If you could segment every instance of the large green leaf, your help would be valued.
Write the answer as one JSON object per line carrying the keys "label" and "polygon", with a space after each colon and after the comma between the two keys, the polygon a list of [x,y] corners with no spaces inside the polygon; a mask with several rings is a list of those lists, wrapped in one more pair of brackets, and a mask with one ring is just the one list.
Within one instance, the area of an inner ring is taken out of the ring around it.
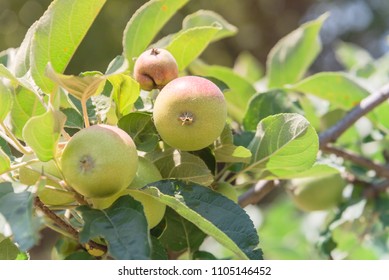
{"label": "large green leaf", "polygon": [[159,137],[153,122],[151,114],[144,112],[133,112],[121,118],[118,123],[118,126],[129,134],[135,142],[137,149],[143,151],[147,152],[151,152],[157,145],[159,141]]}
{"label": "large green leaf", "polygon": [[216,41],[226,37],[234,36],[238,31],[236,27],[229,23],[221,16],[213,11],[207,10],[200,10],[188,16],[183,20],[183,28],[184,30],[199,26],[212,26],[216,25],[220,27],[220,29],[213,37],[212,41]]}
{"label": "large green leaf", "polygon": [[11,111],[11,123],[13,132],[17,138],[23,139],[22,132],[23,128],[26,123],[31,117],[40,115],[47,111],[46,109],[37,96],[32,92],[23,87],[19,87],[16,93]]}
{"label": "large green leaf", "polygon": [[0,212],[5,218],[11,228],[13,236],[13,240],[19,245],[20,250],[26,251],[35,245],[38,240],[38,224],[33,214],[33,193],[26,191],[15,193],[11,183],[6,182],[4,183],[0,183]]}
{"label": "large green leaf", "polygon": [[35,33],[36,28],[38,24],[38,20],[31,25],[26,34],[20,46],[17,51],[15,59],[14,68],[14,72],[17,77],[21,77],[25,75],[29,71],[30,67],[30,59],[31,47],[32,39]]}
{"label": "large green leaf", "polygon": [[205,233],[214,238],[221,244],[236,254],[237,258],[242,259],[262,259],[262,251],[258,248],[259,242],[259,238],[252,222],[247,214],[241,207],[222,195],[209,188],[193,183],[188,183],[178,180],[163,180],[149,185],[147,188],[151,190],[149,194],[173,209],[180,215],[189,221],[193,223]]}
{"label": "large green leaf", "polygon": [[203,185],[210,185],[214,179],[209,169],[202,159],[190,153],[172,149],[168,149],[162,152],[157,152],[146,155],[158,168],[164,178],[176,178],[187,181],[191,181]]}
{"label": "large green leaf", "polygon": [[113,87],[113,99],[115,102],[117,110],[121,115],[125,115],[129,114],[132,110],[135,102],[139,96],[140,92],[140,87],[139,83],[129,76],[122,74],[116,74],[109,77],[108,78]]}
{"label": "large green leaf", "polygon": [[53,82],[57,84],[66,90],[72,95],[80,100],[86,100],[92,96],[98,93],[98,91],[101,87],[102,83],[105,82],[107,77],[98,72],[94,73],[87,73],[89,74],[84,76],[64,75],[56,72],[50,63],[46,68],[46,76]]}
{"label": "large green leaf", "polygon": [[27,257],[25,253],[20,252],[19,248],[9,239],[11,238],[6,238],[2,239],[0,234],[0,260],[16,260],[27,259]]}
{"label": "large green leaf", "polygon": [[235,61],[233,69],[236,73],[245,78],[252,83],[254,83],[260,80],[261,79],[264,73],[263,65],[259,62],[257,57],[246,51],[242,51],[238,56]]}
{"label": "large green leaf", "polygon": [[329,15],[325,14],[317,19],[306,23],[279,41],[270,52],[267,61],[267,70],[268,86],[270,89],[284,86],[284,85],[294,83],[301,79],[317,56],[321,50],[321,44],[319,34],[319,32],[324,22]]}
{"label": "large green leaf", "polygon": [[56,154],[56,150],[59,139],[66,120],[66,116],[62,112],[49,110],[42,115],[33,117],[28,121],[23,129],[23,138],[26,142],[34,151],[39,159],[44,162],[48,161],[54,158]]}
{"label": "large green leaf", "polygon": [[0,79],[0,122],[3,122],[10,111],[12,107],[13,96],[11,91],[6,87]]}
{"label": "large green leaf", "polygon": [[292,113],[286,113],[270,116],[264,119],[258,124],[257,130],[254,138],[249,145],[249,148],[253,154],[252,161],[248,168],[256,170],[261,177],[265,178],[267,177],[286,178],[296,173],[304,171],[312,167],[316,159],[319,146],[318,136],[314,129],[304,117],[298,114]]}
{"label": "large green leaf", "polygon": [[167,207],[165,217],[165,228],[163,232],[159,238],[160,242],[169,250],[179,252],[186,249],[192,253],[198,250],[201,244],[206,236],[197,226],[186,219],[173,210],[169,207]]}
{"label": "large green leaf", "polygon": [[335,49],[335,54],[338,61],[349,71],[358,69],[365,66],[373,61],[373,59],[369,53],[364,49],[354,44],[350,43],[343,42],[339,42]]}
{"label": "large green leaf", "polygon": [[217,79],[221,81],[227,85],[229,89],[224,92],[225,97],[227,101],[227,106],[229,115],[238,121],[242,121],[246,111],[250,99],[256,92],[256,90],[250,82],[236,73],[231,69],[227,67],[220,66],[214,65],[208,65],[204,63],[199,60],[195,60],[190,66],[190,71],[197,75],[212,77]]}
{"label": "large green leaf", "polygon": [[5,78],[11,81],[13,85],[15,85],[19,84],[19,82],[18,80],[5,65],[1,64],[0,65],[0,77]]}
{"label": "large green leaf", "polygon": [[0,146],[0,175],[9,170],[11,165],[10,159],[9,159],[8,155],[4,152],[2,148]]}
{"label": "large green leaf", "polygon": [[[342,72],[322,72],[309,77],[293,85],[287,87],[287,88],[304,93],[313,95],[329,101],[333,105],[342,109],[348,110],[359,104],[360,101],[371,94],[369,90],[350,75]],[[379,122],[388,128],[389,126],[389,102],[385,102],[376,108],[373,112],[374,117],[378,119]]]}
{"label": "large green leaf", "polygon": [[123,37],[123,43],[124,55],[127,59],[129,63],[129,67],[131,70],[134,64],[133,59],[141,54],[148,46],[167,21],[183,6],[190,0],[151,0],[145,4],[135,12],[126,26]]}
{"label": "large green leaf", "polygon": [[57,0],[52,2],[45,14],[41,17],[36,25],[30,48],[30,57],[31,73],[35,82],[44,92],[49,93],[53,90],[54,84],[50,79],[45,76],[46,67],[50,61],[52,66],[57,72],[62,73],[65,69],[96,17],[106,1],[102,0],[78,1],[80,0]]}
{"label": "large green leaf", "polygon": [[129,196],[122,196],[112,204],[112,206],[104,210],[93,209],[88,206],[82,206],[78,208],[81,213],[85,223],[80,235],[80,241],[84,243],[95,237],[102,237],[107,241],[109,254],[116,259],[127,259],[131,260],[150,259],[151,253],[147,221],[143,211],[143,205]]}
{"label": "large green leaf", "polygon": [[243,123],[245,130],[256,130],[258,123],[264,118],[271,115],[282,113],[300,113],[302,112],[291,100],[284,91],[278,90],[273,90],[268,92],[263,93],[259,93],[253,96],[250,100],[247,111],[243,119]]}
{"label": "large green leaf", "polygon": [[171,41],[166,47],[167,50],[170,51],[175,58],[177,62],[179,70],[183,70],[205,50],[208,45],[212,40],[217,33],[222,29],[218,26],[201,26],[199,27],[193,27],[182,31],[175,35]]}
{"label": "large green leaf", "polygon": [[224,144],[216,148],[214,152],[215,154],[216,161],[221,162],[238,162],[249,163],[252,155],[250,150],[242,146],[236,146],[232,144]]}

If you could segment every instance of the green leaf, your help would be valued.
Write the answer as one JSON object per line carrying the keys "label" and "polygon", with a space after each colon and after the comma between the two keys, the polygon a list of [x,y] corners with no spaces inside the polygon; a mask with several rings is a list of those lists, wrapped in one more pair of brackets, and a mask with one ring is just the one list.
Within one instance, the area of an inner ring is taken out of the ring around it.
{"label": "green leaf", "polygon": [[244,130],[256,130],[258,123],[263,119],[268,116],[277,114],[282,113],[302,113],[301,109],[298,108],[291,100],[284,91],[278,90],[273,90],[268,92],[262,93],[258,93],[251,98],[249,103],[248,108],[243,120]]}
{"label": "green leaf", "polygon": [[64,108],[66,109],[62,109],[61,111],[66,117],[65,127],[75,128],[79,128],[80,129],[84,127],[84,121],[82,115],[76,110],[72,108]]}
{"label": "green leaf", "polygon": [[243,209],[232,201],[220,194],[206,187],[193,183],[187,183],[177,180],[163,180],[154,184],[150,184],[148,188],[152,191],[148,193],[176,211],[181,216],[197,226],[205,233],[236,254],[239,259],[262,259],[262,251],[258,249],[259,239],[253,224],[249,217]]}
{"label": "green leaf", "polygon": [[3,83],[0,78],[0,122],[3,122],[10,111],[12,107],[13,97],[12,93]]}
{"label": "green leaf", "polygon": [[314,129],[304,117],[298,114],[292,113],[286,113],[270,116],[264,119],[258,124],[257,130],[254,138],[251,142],[248,147],[251,151],[253,155],[251,164],[247,169],[254,169],[261,174],[262,177],[266,178],[266,176],[280,178],[288,177],[298,172],[302,172],[312,167],[316,159],[319,146],[318,136]]}
{"label": "green leaf", "polygon": [[143,112],[133,112],[121,118],[118,123],[118,127],[125,131],[131,136],[135,143],[138,150],[146,152],[151,152],[157,145],[159,141],[159,137],[153,122],[151,114]]}
{"label": "green leaf", "polygon": [[185,30],[189,29],[193,27],[206,26],[214,26],[216,25],[222,28],[214,35],[212,41],[216,41],[227,37],[234,36],[238,32],[238,28],[229,23],[221,16],[213,11],[207,10],[200,10],[184,18],[183,23],[183,29]]}
{"label": "green leaf", "polygon": [[283,179],[301,178],[310,177],[316,177],[334,174],[341,172],[341,168],[330,164],[318,162],[316,162],[312,167],[308,169],[301,172],[295,173],[291,173],[284,176],[283,175]]}
{"label": "green leaf", "polygon": [[106,2],[105,0],[80,1],[76,0],[55,0],[49,7],[45,14],[38,20],[32,40],[30,57],[31,71],[32,76],[35,82],[44,92],[49,93],[53,90],[54,84],[50,79],[45,76],[46,66],[50,63],[56,72],[63,73],[70,60],[92,24],[100,10]]}
{"label": "green leaf", "polygon": [[252,83],[256,82],[262,78],[264,71],[263,67],[256,57],[254,56],[250,53],[246,51],[242,51],[238,56],[236,60],[233,68],[234,72],[245,78]]}
{"label": "green leaf", "polygon": [[13,239],[19,246],[20,250],[25,251],[29,250],[32,247],[38,242],[38,225],[33,214],[33,194],[28,191],[14,193],[14,191],[11,183],[7,182],[4,183],[0,183],[0,212],[4,217],[10,226],[13,234]]}
{"label": "green leaf", "polygon": [[36,95],[32,92],[23,87],[19,87],[15,95],[13,105],[11,111],[11,120],[12,130],[16,137],[23,140],[22,132],[23,128],[26,123],[31,117],[40,115],[46,112],[46,109]]}
{"label": "green leaf", "polygon": [[126,115],[130,113],[133,108],[135,102],[139,96],[140,92],[140,87],[139,83],[129,76],[122,74],[117,74],[108,77],[108,81],[109,80],[113,87],[113,100],[115,101],[118,112],[122,115]]}
{"label": "green leaf", "polygon": [[116,259],[123,259],[133,260],[150,259],[151,253],[147,221],[143,211],[142,204],[129,196],[123,196],[114,202],[112,206],[104,210],[99,210],[93,209],[87,206],[82,206],[78,208],[85,222],[84,226],[80,233],[80,240],[83,244],[95,237],[101,237],[105,239],[108,244],[108,251],[111,256]]}
{"label": "green leaf", "polygon": [[31,45],[34,34],[38,24],[38,20],[31,25],[26,34],[20,46],[17,51],[15,59],[14,72],[17,77],[21,77],[26,75],[30,68],[30,63]]}
{"label": "green leaf", "polygon": [[129,63],[129,69],[132,69],[134,63],[133,59],[141,54],[149,45],[157,34],[165,24],[180,8],[186,4],[190,0],[153,0],[146,3],[135,12],[126,26],[123,36],[123,43],[124,55],[127,59]]}
{"label": "green leaf", "polygon": [[12,152],[7,141],[0,137],[0,149],[9,157],[13,157]]}
{"label": "green leaf", "polygon": [[364,49],[354,44],[350,43],[343,42],[339,42],[335,49],[335,54],[338,61],[349,71],[358,69],[365,66],[373,61],[373,59],[369,53]]}
{"label": "green leaf", "polygon": [[6,238],[0,241],[0,260],[15,260],[19,258],[22,253],[20,252],[18,248],[10,239],[11,238]]}
{"label": "green leaf", "polygon": [[173,210],[167,206],[166,210],[165,219],[166,225],[164,230],[159,239],[163,246],[169,250],[173,251],[178,252],[185,250],[189,250],[191,252],[197,251],[204,240],[206,236],[196,225],[182,217]]}
{"label": "green leaf", "polygon": [[[345,110],[348,110],[359,104],[360,101],[371,94],[369,90],[362,85],[355,79],[346,73],[338,72],[322,72],[309,77],[294,85],[288,86],[289,89],[302,92],[303,93],[314,95],[323,99],[330,101],[332,105]],[[385,102],[374,110],[370,117],[377,118],[378,122],[388,128],[389,126],[389,103]]]}
{"label": "green leaf", "polygon": [[86,100],[97,93],[98,90],[106,79],[106,77],[100,73],[94,73],[90,75],[83,76],[65,75],[57,73],[49,63],[46,69],[46,73],[47,77],[60,86],[66,90],[72,95],[80,100]]}
{"label": "green leaf", "polygon": [[200,27],[195,27],[188,29],[182,31],[175,35],[171,41],[165,48],[174,56],[176,60],[180,71],[184,70],[187,66],[201,54],[212,40],[217,33],[222,29],[218,26],[202,26]]}
{"label": "green leaf", "polygon": [[151,259],[154,260],[168,260],[168,256],[166,251],[164,247],[163,247],[161,243],[156,237],[152,236],[151,235],[152,253]]}
{"label": "green leaf", "polygon": [[204,63],[199,60],[195,60],[190,66],[190,71],[197,75],[215,78],[223,82],[228,86],[229,90],[225,91],[224,95],[227,101],[227,107],[229,115],[240,122],[242,121],[248,106],[249,101],[256,92],[256,90],[250,82],[236,73],[231,69],[227,67],[220,66],[214,65],[208,65]]}
{"label": "green leaf", "polygon": [[252,155],[250,150],[242,146],[236,146],[232,144],[227,144],[220,146],[215,149],[215,157],[217,162],[238,162],[249,163]]}
{"label": "green leaf", "polygon": [[319,32],[324,22],[328,16],[328,14],[324,14],[317,19],[306,23],[286,36],[277,43],[270,52],[267,59],[267,68],[268,88],[274,88],[281,87],[287,84],[294,83],[301,79],[317,56],[320,52],[322,47],[320,41]]}
{"label": "green leaf", "polygon": [[8,156],[3,150],[0,146],[0,175],[9,170],[11,166],[11,164],[10,160]]}
{"label": "green leaf", "polygon": [[15,77],[5,65],[1,64],[0,65],[0,77],[6,78],[7,79],[11,81],[14,86],[18,84],[19,84],[19,80]]}
{"label": "green leaf", "polygon": [[295,84],[287,87],[289,89],[301,92],[306,94],[310,94],[331,102],[331,104],[340,108],[348,110],[359,103],[364,98],[371,93],[348,74],[340,72],[322,72],[311,76]]}
{"label": "green leaf", "polygon": [[59,139],[61,135],[62,128],[63,128],[65,123],[66,117],[62,112],[49,110],[49,111],[42,115],[33,117],[28,121],[23,129],[23,137],[26,142],[34,151],[39,159],[44,162],[48,161],[54,158],[56,154],[56,150]]}
{"label": "green leaf", "polygon": [[189,181],[197,183],[203,185],[207,186],[211,184],[214,179],[211,172],[206,165],[203,160],[198,157],[187,152],[172,149],[168,149],[162,152],[156,152],[152,154],[148,154],[147,156],[157,167],[161,173],[163,178],[177,178],[185,181]]}

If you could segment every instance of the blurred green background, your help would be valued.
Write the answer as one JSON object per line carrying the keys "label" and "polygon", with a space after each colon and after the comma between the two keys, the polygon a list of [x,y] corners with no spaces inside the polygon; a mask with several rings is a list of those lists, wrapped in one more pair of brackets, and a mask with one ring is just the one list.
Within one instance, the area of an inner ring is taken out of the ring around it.
{"label": "blurred green background", "polygon": [[[325,12],[329,11],[332,15],[325,23],[322,33],[322,37],[324,44],[324,50],[313,66],[313,71],[336,70],[340,68],[335,59],[332,50],[334,45],[340,40],[355,43],[369,50],[374,57],[378,57],[387,50],[387,38],[389,27],[389,0],[342,0],[338,1],[322,0],[297,0],[293,1],[281,0],[192,0],[160,32],[159,37],[178,31],[185,16],[200,9],[208,9],[213,10],[225,17],[228,21],[238,27],[239,32],[235,37],[222,40],[209,46],[202,57],[207,63],[231,66],[234,60],[241,51],[249,51],[265,64],[267,54],[277,41],[305,21],[312,19]],[[66,72],[73,74],[88,70],[97,70],[104,71],[110,60],[122,52],[121,37],[126,24],[135,10],[141,6],[147,0],[108,0],[100,14],[75,55]],[[51,1],[47,0],[0,0],[0,50],[19,46],[29,26],[41,16]]]}

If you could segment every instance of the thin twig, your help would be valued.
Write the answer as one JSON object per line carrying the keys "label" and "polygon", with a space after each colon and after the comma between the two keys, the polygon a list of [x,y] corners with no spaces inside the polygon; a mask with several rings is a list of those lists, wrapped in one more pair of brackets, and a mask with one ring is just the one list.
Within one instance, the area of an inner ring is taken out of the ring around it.
{"label": "thin twig", "polygon": [[251,204],[256,204],[260,201],[277,186],[278,186],[278,183],[272,180],[268,181],[260,181],[239,197],[238,201],[239,205],[243,208],[248,205]]}
{"label": "thin twig", "polygon": [[371,160],[356,154],[350,151],[346,151],[331,145],[327,145],[322,147],[322,151],[323,151],[327,153],[332,153],[343,158],[366,168],[370,170],[374,170],[378,176],[388,178],[389,180],[389,169]]}
{"label": "thin twig", "polygon": [[22,145],[19,141],[14,135],[3,122],[0,122],[0,126],[4,131],[3,133],[0,129],[0,136],[5,140],[17,150],[22,153],[25,154],[31,154],[34,152],[28,147],[26,147]]}
{"label": "thin twig", "polygon": [[350,127],[359,119],[367,114],[381,104],[386,101],[389,97],[389,84],[387,84],[382,87],[375,93],[372,94],[365,98],[347,114],[342,120],[331,127],[327,130],[320,134],[319,138],[320,142],[320,147],[325,147],[329,142],[334,142]]}
{"label": "thin twig", "polygon": [[369,187],[364,189],[364,196],[368,198],[372,198],[377,196],[380,193],[385,192],[388,188],[389,190],[389,180],[384,180],[384,181],[374,184]]}
{"label": "thin twig", "polygon": [[[79,235],[78,231],[69,224],[55,213],[51,210],[40,200],[38,196],[36,196],[34,200],[34,206],[40,210],[57,225],[63,230],[70,234],[74,239],[79,240]],[[92,249],[94,248],[100,250],[104,252],[107,252],[107,247],[91,240],[82,246],[88,247],[88,249]]]}

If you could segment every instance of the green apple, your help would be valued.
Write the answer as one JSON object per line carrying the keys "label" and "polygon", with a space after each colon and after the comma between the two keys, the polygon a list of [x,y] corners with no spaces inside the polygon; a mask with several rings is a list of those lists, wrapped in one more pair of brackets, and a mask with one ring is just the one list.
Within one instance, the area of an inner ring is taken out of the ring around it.
{"label": "green apple", "polygon": [[291,187],[288,189],[291,196],[296,205],[301,209],[307,211],[326,210],[337,205],[341,201],[343,190],[347,183],[338,172],[334,174],[312,177],[291,179]]}
{"label": "green apple", "polygon": [[227,114],[227,108],[225,99],[223,94],[215,84],[207,79],[195,76],[184,76],[173,80],[162,89],[156,99],[154,106],[153,117],[156,128],[162,140],[172,147],[185,151],[193,151],[202,149],[210,145],[219,137],[225,126]]}
{"label": "green apple", "polygon": [[143,157],[139,157],[139,162],[137,171],[134,179],[131,183],[128,188],[137,189],[141,188],[150,183],[161,180],[162,178],[161,174],[157,167],[148,159]]}
{"label": "green apple", "polygon": [[162,219],[165,213],[166,205],[153,198],[146,194],[147,190],[142,190],[136,191],[132,190],[141,188],[147,184],[163,179],[159,171],[153,163],[149,160],[143,157],[139,157],[139,162],[137,171],[134,179],[128,187],[128,188],[112,196],[105,198],[94,198],[90,200],[94,208],[101,209],[105,209],[109,207],[120,197],[126,195],[131,195],[134,199],[138,201],[142,204],[149,228],[155,227]]}
{"label": "green apple", "polygon": [[67,183],[75,190],[86,197],[90,198],[97,197],[109,197],[125,189],[131,183],[135,176],[138,165],[138,157],[136,147],[131,137],[124,131],[117,127],[106,125],[95,125],[90,127],[83,129],[75,134],[66,145],[61,156],[61,166],[62,172]]}

